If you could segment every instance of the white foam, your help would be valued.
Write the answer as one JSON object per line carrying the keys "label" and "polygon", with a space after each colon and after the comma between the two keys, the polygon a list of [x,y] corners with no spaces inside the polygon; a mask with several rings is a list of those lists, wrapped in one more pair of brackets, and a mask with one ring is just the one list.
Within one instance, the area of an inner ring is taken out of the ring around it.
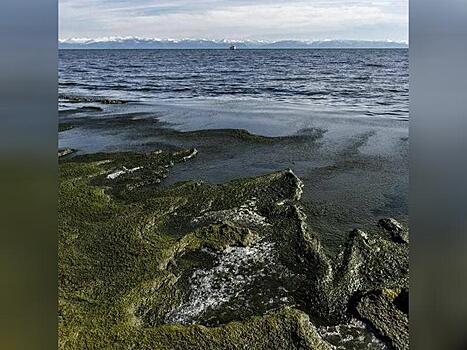
{"label": "white foam", "polygon": [[364,323],[354,318],[349,323],[332,326],[323,326],[318,328],[318,330],[323,339],[324,339],[331,343],[335,349],[346,349],[350,346],[353,348],[357,348],[373,350],[385,350],[389,349],[388,346],[381,341],[372,333],[370,331]]}
{"label": "white foam", "polygon": [[183,156],[183,161],[186,161],[194,157],[198,154],[198,150],[197,149],[193,149],[191,153],[188,155],[184,157]]}
{"label": "white foam", "polygon": [[255,200],[254,198],[247,201],[239,207],[226,210],[206,212],[202,216],[194,218],[193,221],[195,223],[212,220],[217,221],[228,221],[248,226],[272,226],[267,221],[265,217],[259,214],[258,214]]}
{"label": "white foam", "polygon": [[254,266],[271,264],[273,252],[273,243],[264,242],[248,247],[229,247],[224,252],[217,254],[217,265],[208,270],[199,269],[194,272],[190,279],[190,283],[191,287],[188,301],[173,310],[167,317],[167,321],[171,323],[179,323],[186,324],[195,322],[197,317],[201,315],[209,309],[215,309],[229,301],[239,296],[243,289],[254,282],[261,275],[252,273]]}
{"label": "white foam", "polygon": [[111,180],[115,179],[120,176],[127,173],[132,173],[139,170],[143,168],[144,167],[136,167],[131,169],[127,169],[124,165],[122,168],[124,169],[120,170],[117,170],[107,175],[107,179],[111,179]]}

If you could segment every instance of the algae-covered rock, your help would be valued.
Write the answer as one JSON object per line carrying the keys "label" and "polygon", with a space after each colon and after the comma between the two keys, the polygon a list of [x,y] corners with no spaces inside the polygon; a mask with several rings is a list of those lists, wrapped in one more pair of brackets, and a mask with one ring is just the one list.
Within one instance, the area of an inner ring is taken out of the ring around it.
{"label": "algae-covered rock", "polygon": [[371,291],[386,288],[408,288],[409,269],[408,246],[396,243],[380,235],[376,232],[368,233],[357,229],[352,231],[336,265],[332,282],[325,286],[327,300],[326,302],[329,308],[327,318],[338,321],[350,316],[349,308],[354,300],[361,295]]}
{"label": "algae-covered rock", "polygon": [[185,350],[210,349],[214,350],[243,349],[268,350],[273,349],[284,349],[331,350],[331,346],[322,340],[315,327],[310,323],[307,315],[297,310],[287,308],[274,312],[259,317],[254,317],[243,322],[234,322],[218,327],[209,328],[197,325],[187,326],[173,325],[144,330],[141,337],[134,339],[134,347],[140,349],[153,349],[156,343],[157,349],[166,350]]}
{"label": "algae-covered rock", "polygon": [[332,348],[329,344],[322,340],[315,327],[310,323],[307,315],[301,311],[287,308],[258,317],[253,317],[243,322],[234,322],[218,327],[206,327],[199,325],[165,325],[151,328],[131,327],[123,329],[100,330],[96,327],[88,332],[77,335],[73,335],[64,342],[61,336],[61,348],[75,348],[80,349],[84,348],[95,349],[109,348],[113,349],[166,350],[197,350],[201,349],[218,350],[243,349],[266,350],[274,349],[295,350],[331,350]]}
{"label": "algae-covered rock", "polygon": [[82,96],[63,94],[59,94],[59,99],[65,100],[66,101],[70,103],[80,103],[89,102],[107,104],[124,104],[128,102],[129,101],[108,98],[104,97],[90,96]]}
{"label": "algae-covered rock", "polygon": [[[221,185],[193,182],[182,183],[165,189],[160,185],[171,167],[196,155],[194,149],[175,153],[157,152],[146,154],[98,154],[75,157],[60,163],[59,236],[59,315],[60,349],[98,348],[179,349],[271,349],[327,349],[328,345],[321,339],[305,314],[285,306],[300,303],[298,290],[304,289],[308,282],[301,268],[288,269],[288,265],[304,259],[295,250],[313,241],[303,235],[306,230],[297,202],[301,193],[301,181],[289,170],[261,177],[234,181]],[[305,250],[307,259],[311,259],[315,249]]]}
{"label": "algae-covered rock", "polygon": [[395,349],[400,350],[404,350],[409,349],[409,335],[408,312],[408,289],[401,290],[397,288],[395,289],[385,289],[370,293],[364,296],[358,303],[356,309],[360,317],[371,324],[374,329]]}
{"label": "algae-covered rock", "polygon": [[394,219],[392,218],[383,218],[378,222],[378,226],[385,230],[385,231],[389,233],[393,241],[397,243],[409,243],[409,239],[408,230],[404,228],[401,224]]}
{"label": "algae-covered rock", "polygon": [[[355,303],[374,290],[404,289],[408,284],[408,245],[396,243],[379,232],[353,231],[336,262],[325,255],[317,236],[308,228],[306,215],[300,206],[303,183],[291,170],[216,185],[192,180],[165,188],[163,182],[172,167],[197,155],[195,149],[175,152],[96,154],[66,158],[60,163],[59,202],[59,329],[61,349],[103,348],[128,349],[328,349],[330,345],[323,341],[310,321],[331,324],[347,320],[355,313]],[[362,312],[357,315],[369,321],[372,314]],[[389,331],[380,331],[381,335],[387,338],[391,335]],[[388,320],[395,309],[387,308]]]}
{"label": "algae-covered rock", "polygon": [[73,125],[69,123],[59,123],[58,126],[58,132],[61,132],[69,130],[73,128]]}

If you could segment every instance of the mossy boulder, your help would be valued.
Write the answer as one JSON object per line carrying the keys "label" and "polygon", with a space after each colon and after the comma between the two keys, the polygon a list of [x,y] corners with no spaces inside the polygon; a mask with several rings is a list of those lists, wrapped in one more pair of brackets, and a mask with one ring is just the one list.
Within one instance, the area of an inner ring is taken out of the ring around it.
{"label": "mossy boulder", "polygon": [[369,292],[386,288],[408,288],[409,278],[409,257],[407,245],[396,243],[378,231],[366,232],[356,229],[350,233],[348,240],[335,264],[332,281],[324,286],[326,299],[325,304],[328,308],[328,316],[324,316],[329,320],[341,321],[352,315],[352,306],[360,296]]}

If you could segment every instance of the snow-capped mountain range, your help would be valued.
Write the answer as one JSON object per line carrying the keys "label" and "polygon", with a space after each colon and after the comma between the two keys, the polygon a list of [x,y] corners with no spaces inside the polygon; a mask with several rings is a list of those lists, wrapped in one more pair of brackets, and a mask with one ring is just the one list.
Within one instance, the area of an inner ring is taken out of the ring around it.
{"label": "snow-capped mountain range", "polygon": [[59,48],[62,49],[226,49],[233,45],[240,49],[295,49],[318,48],[407,48],[408,44],[403,42],[383,41],[340,40],[301,41],[297,40],[266,41],[254,40],[242,40],[238,41],[234,40],[182,39],[181,40],[171,39],[144,38],[131,37],[110,37],[97,39],[81,38],[74,38],[59,40]]}

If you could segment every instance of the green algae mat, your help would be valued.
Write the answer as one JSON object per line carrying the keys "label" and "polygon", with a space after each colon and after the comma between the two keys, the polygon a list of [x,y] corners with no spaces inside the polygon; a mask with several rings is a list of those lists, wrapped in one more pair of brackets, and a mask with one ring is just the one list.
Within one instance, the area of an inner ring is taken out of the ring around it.
{"label": "green algae mat", "polygon": [[317,237],[306,225],[306,217],[299,203],[303,184],[292,171],[286,170],[254,178],[241,179],[217,185],[196,181],[185,182],[166,187],[163,183],[171,168],[196,156],[197,150],[175,152],[94,154],[62,157],[59,166],[59,349],[331,349],[335,344],[320,331],[320,327],[343,323],[355,318],[365,322],[382,342],[391,348],[402,349],[408,348],[408,232],[394,220],[382,220],[373,232],[353,231],[338,258],[331,259],[325,254]]}

